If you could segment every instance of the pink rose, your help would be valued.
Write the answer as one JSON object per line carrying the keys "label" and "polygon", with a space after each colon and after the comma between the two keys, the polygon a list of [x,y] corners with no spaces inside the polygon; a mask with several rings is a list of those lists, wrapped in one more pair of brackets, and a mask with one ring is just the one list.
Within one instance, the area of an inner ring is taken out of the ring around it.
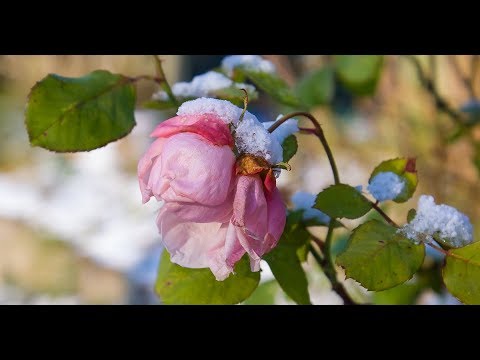
{"label": "pink rose", "polygon": [[276,245],[284,229],[286,218],[286,210],[276,185],[271,165],[257,156],[242,155],[236,158],[233,151],[234,141],[228,123],[222,114],[200,112],[196,114],[180,115],[163,122],[154,130],[151,136],[157,137],[138,164],[138,176],[144,204],[152,196],[165,202],[158,213],[157,224],[165,247],[170,253],[172,262],[188,268],[210,268],[217,280],[225,280],[233,271],[234,265],[246,252],[250,259],[252,271],[259,271],[261,257]]}

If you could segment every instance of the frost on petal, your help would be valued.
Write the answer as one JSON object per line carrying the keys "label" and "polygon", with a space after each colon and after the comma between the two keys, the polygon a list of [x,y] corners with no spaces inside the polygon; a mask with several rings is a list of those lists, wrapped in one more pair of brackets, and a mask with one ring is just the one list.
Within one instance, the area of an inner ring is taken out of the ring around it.
{"label": "frost on petal", "polygon": [[406,186],[405,180],[396,174],[392,172],[381,172],[374,176],[367,187],[368,190],[376,200],[380,201],[393,200],[403,192]]}
{"label": "frost on petal", "polygon": [[[194,100],[184,102],[179,108],[176,114],[180,116],[189,115],[214,114],[227,124],[232,123],[236,123],[240,117],[243,110],[226,100],[202,97]],[[245,115],[249,114],[254,116],[247,112]]]}
{"label": "frost on petal", "polygon": [[255,116],[249,113],[246,113],[244,118],[237,126],[235,135],[237,148],[240,153],[244,153],[262,157],[271,164],[277,164],[283,160],[283,150],[280,143],[275,136],[272,136],[258,120]]}
{"label": "frost on petal", "polygon": [[[295,119],[290,119],[285,122],[281,124],[278,128],[273,131],[272,133],[280,144],[282,144],[285,139],[289,136],[299,131],[298,125],[298,121]],[[267,129],[275,123],[275,121],[271,121],[267,122],[262,122],[263,126]],[[279,115],[276,120],[280,119],[283,115]]]}
{"label": "frost on petal", "polygon": [[[230,79],[221,73],[214,71],[210,71],[208,72],[194,77],[191,82],[181,82],[175,83],[172,87],[172,91],[175,96],[181,98],[191,98],[206,97],[214,95],[216,91],[234,86],[240,89],[243,88],[250,92],[254,92],[255,88],[251,85],[242,83],[235,83]],[[166,92],[162,90],[153,95],[153,99],[165,101],[168,100],[168,96]]]}
{"label": "frost on petal", "polygon": [[416,216],[412,221],[401,228],[399,231],[412,240],[417,243],[423,238],[428,241],[432,241],[433,236],[437,235],[449,245],[456,248],[465,246],[473,242],[473,228],[468,217],[454,208],[445,204],[436,205],[433,196],[423,195],[419,198]]}
{"label": "frost on petal", "polygon": [[315,203],[316,196],[310,193],[302,191],[297,191],[292,197],[292,202],[294,206],[294,210],[303,210],[303,219],[308,220],[315,219],[322,223],[327,223],[330,221],[330,217],[318,209],[312,208]]}
{"label": "frost on petal", "polygon": [[255,55],[232,55],[224,58],[222,61],[221,67],[227,74],[232,75],[234,69],[240,67],[244,68],[251,71],[255,71],[267,73],[274,73],[276,70],[275,65],[271,62],[262,58],[261,56]]}
{"label": "frost on petal", "polygon": [[226,123],[231,123],[237,126],[235,132],[235,140],[238,151],[242,153],[260,156],[273,165],[283,160],[283,150],[279,142],[276,137],[269,133],[253,114],[247,111],[244,115],[243,121],[237,124],[243,110],[240,108],[225,100],[221,100],[209,98],[201,98],[183,103],[178,110],[177,115],[182,116],[190,115],[197,116],[204,114],[213,114]]}

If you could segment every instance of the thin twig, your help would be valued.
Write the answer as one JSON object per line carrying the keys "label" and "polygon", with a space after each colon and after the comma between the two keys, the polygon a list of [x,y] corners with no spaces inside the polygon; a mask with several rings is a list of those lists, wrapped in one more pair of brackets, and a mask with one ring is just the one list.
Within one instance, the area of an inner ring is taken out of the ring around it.
{"label": "thin twig", "polygon": [[471,98],[475,98],[475,94],[472,82],[472,79],[467,76],[463,73],[457,60],[458,59],[456,55],[450,55],[447,57],[449,61],[457,76],[463,84],[468,93]]}
{"label": "thin twig", "polygon": [[323,253],[325,252],[324,247],[325,249],[325,245],[323,241],[314,235],[310,232],[309,233],[309,234],[312,239],[322,252]]}
{"label": "thin twig", "polygon": [[315,134],[320,140],[324,148],[330,164],[332,171],[335,183],[336,184],[340,183],[339,175],[333,155],[326,139],[322,128],[320,124],[313,115],[307,112],[296,112],[285,115],[274,123],[268,130],[271,133],[276,129],[283,123],[288,120],[297,116],[303,116],[307,118],[312,122],[315,127]]}
{"label": "thin twig", "polygon": [[399,226],[378,206],[378,201],[376,202],[371,202],[372,207],[391,225],[398,228]]}
{"label": "thin twig", "polygon": [[178,107],[179,103],[172,91],[170,86],[166,78],[162,65],[162,61],[158,56],[154,55],[156,69],[158,78],[162,79],[161,83],[159,83],[171,101]]}
{"label": "thin twig", "polygon": [[438,110],[443,112],[448,115],[455,122],[462,125],[464,124],[464,120],[461,114],[452,108],[440,94],[439,94],[437,89],[432,82],[432,81],[424,72],[420,63],[416,57],[411,55],[404,56],[413,64],[415,68],[421,84],[427,91],[433,99]]}

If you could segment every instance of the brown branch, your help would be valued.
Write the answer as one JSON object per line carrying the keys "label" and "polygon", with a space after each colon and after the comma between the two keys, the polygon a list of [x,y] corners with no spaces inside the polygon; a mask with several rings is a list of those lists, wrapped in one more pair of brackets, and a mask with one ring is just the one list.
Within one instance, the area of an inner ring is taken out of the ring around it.
{"label": "brown branch", "polygon": [[455,122],[459,124],[463,125],[465,121],[461,114],[452,108],[440,94],[430,78],[425,74],[420,63],[416,57],[411,55],[407,55],[406,57],[414,66],[421,84],[427,91],[435,102],[435,106],[441,111],[446,114]]}

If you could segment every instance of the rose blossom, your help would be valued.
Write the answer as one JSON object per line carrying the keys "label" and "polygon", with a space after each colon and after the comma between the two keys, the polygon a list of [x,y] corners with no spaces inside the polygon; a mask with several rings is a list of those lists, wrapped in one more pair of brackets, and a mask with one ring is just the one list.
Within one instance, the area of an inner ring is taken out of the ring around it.
{"label": "rose blossom", "polygon": [[[138,163],[138,178],[144,204],[152,196],[165,202],[158,214],[157,223],[165,247],[170,253],[172,262],[188,268],[210,268],[217,280],[225,280],[233,270],[235,264],[246,252],[249,256],[252,271],[258,271],[261,257],[276,245],[284,229],[287,211],[276,186],[271,164],[266,159],[277,160],[279,144],[248,111],[245,115],[246,124],[253,124],[250,143],[246,142],[245,138],[233,137],[230,128],[238,129],[240,134],[246,133],[244,123],[237,124],[242,110],[227,101],[202,98],[184,103],[179,109],[178,115],[159,124],[150,136],[157,138]],[[235,157],[234,148],[250,151]]]}

